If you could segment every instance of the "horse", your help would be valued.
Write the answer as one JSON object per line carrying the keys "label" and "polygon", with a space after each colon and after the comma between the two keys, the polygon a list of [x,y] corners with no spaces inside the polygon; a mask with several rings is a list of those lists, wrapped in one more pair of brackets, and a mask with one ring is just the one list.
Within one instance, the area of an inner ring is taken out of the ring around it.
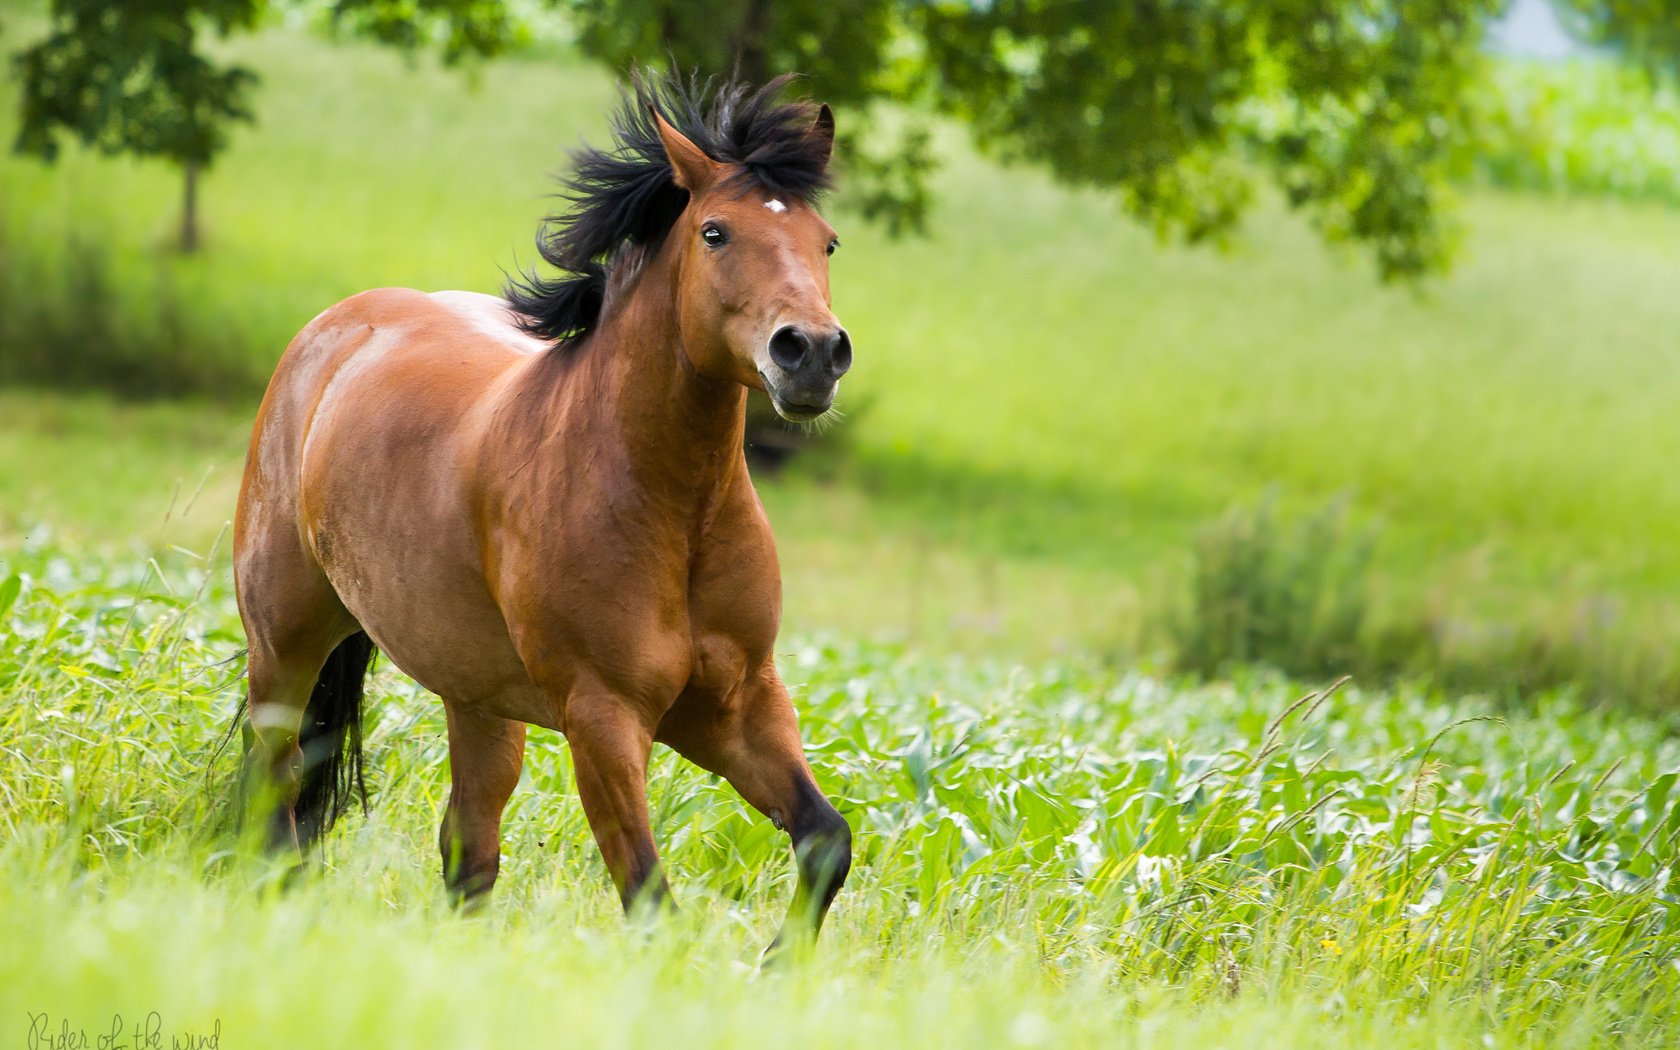
{"label": "horse", "polygon": [[774,663],[782,593],[775,541],[742,454],[747,391],[762,389],[785,420],[812,421],[828,412],[852,359],[851,339],[832,311],[828,262],[839,241],[817,208],[828,185],[835,124],[829,106],[785,98],[788,76],[761,86],[637,74],[612,121],[613,147],[579,150],[561,196],[571,205],[538,229],[539,252],[558,274],[514,273],[500,295],[382,288],[331,306],[301,329],[281,357],[255,420],[234,523],[235,592],[248,643],[246,814],[270,849],[299,859],[358,797],[365,808],[361,733],[364,677],[378,652],[440,699],[446,715],[451,784],[438,838],[446,890],[456,904],[482,903],[498,877],[501,815],[519,777],[528,724],[559,731],[569,743],[582,808],[625,911],[670,900],[650,824],[645,773],[656,742],[723,778],[791,840],[799,876],[792,904],[772,946],[815,937],[851,866],[851,829],[812,778],[792,701]]}

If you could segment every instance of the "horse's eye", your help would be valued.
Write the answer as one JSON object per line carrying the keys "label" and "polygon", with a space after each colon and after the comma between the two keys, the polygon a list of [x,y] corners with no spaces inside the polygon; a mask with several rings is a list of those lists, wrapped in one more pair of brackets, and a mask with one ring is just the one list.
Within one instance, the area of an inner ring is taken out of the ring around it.
{"label": "horse's eye", "polygon": [[826,247],[826,254],[832,256],[839,246],[839,242],[837,238],[831,240]]}
{"label": "horse's eye", "polygon": [[728,242],[728,236],[721,227],[708,222],[702,229],[701,234],[703,240],[707,247],[714,248],[719,247]]}

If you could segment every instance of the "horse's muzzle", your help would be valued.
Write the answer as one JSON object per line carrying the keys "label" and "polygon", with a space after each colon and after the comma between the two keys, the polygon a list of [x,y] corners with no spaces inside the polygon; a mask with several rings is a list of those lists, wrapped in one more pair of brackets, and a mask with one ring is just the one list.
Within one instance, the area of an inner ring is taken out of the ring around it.
{"label": "horse's muzzle", "polygon": [[833,403],[839,380],[852,366],[852,349],[849,336],[842,327],[824,328],[785,324],[773,334],[768,342],[769,364],[759,371],[776,411],[786,419],[797,422],[809,421],[825,413]]}

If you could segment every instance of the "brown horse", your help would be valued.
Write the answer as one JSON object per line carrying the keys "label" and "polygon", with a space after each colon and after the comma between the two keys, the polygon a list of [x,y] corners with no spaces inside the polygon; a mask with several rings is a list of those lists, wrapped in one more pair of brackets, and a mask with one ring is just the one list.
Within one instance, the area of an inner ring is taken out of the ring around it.
{"label": "brown horse", "polygon": [[645,773],[655,741],[724,778],[792,839],[800,879],[782,935],[814,934],[850,867],[850,828],[817,788],[805,758],[792,703],[772,661],[782,596],[774,539],[742,458],[746,390],[764,389],[784,418],[804,421],[825,413],[851,360],[850,340],[831,312],[827,260],[838,242],[813,205],[825,186],[834,130],[829,108],[778,101],[786,78],[757,90],[640,79],[615,123],[616,148],[578,153],[568,195],[574,207],[538,237],[542,255],[565,273],[512,282],[504,298],[461,292],[369,291],[332,306],[298,333],[279,363],[254,426],[235,524],[234,576],[249,647],[248,796],[275,849],[293,852],[322,834],[361,787],[361,682],[376,648],[445,703],[452,786],[439,837],[445,882],[456,900],[480,898],[498,875],[500,817],[520,774],[527,723],[561,731],[572,748],[580,800],[624,907],[668,894],[650,827]]}

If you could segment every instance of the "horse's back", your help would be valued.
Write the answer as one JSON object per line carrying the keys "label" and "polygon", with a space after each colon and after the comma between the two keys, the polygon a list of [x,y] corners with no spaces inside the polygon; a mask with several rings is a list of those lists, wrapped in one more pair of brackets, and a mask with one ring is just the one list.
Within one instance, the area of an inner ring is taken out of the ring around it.
{"label": "horse's back", "polygon": [[504,300],[494,296],[458,291],[427,293],[397,287],[361,292],[323,311],[299,332],[281,358],[260,411],[252,445],[253,460],[272,460],[282,470],[272,481],[297,483],[307,450],[339,429],[365,429],[369,424],[403,431],[405,421],[437,434],[439,422],[460,420],[474,402],[489,395],[496,380],[547,345],[519,330]]}

